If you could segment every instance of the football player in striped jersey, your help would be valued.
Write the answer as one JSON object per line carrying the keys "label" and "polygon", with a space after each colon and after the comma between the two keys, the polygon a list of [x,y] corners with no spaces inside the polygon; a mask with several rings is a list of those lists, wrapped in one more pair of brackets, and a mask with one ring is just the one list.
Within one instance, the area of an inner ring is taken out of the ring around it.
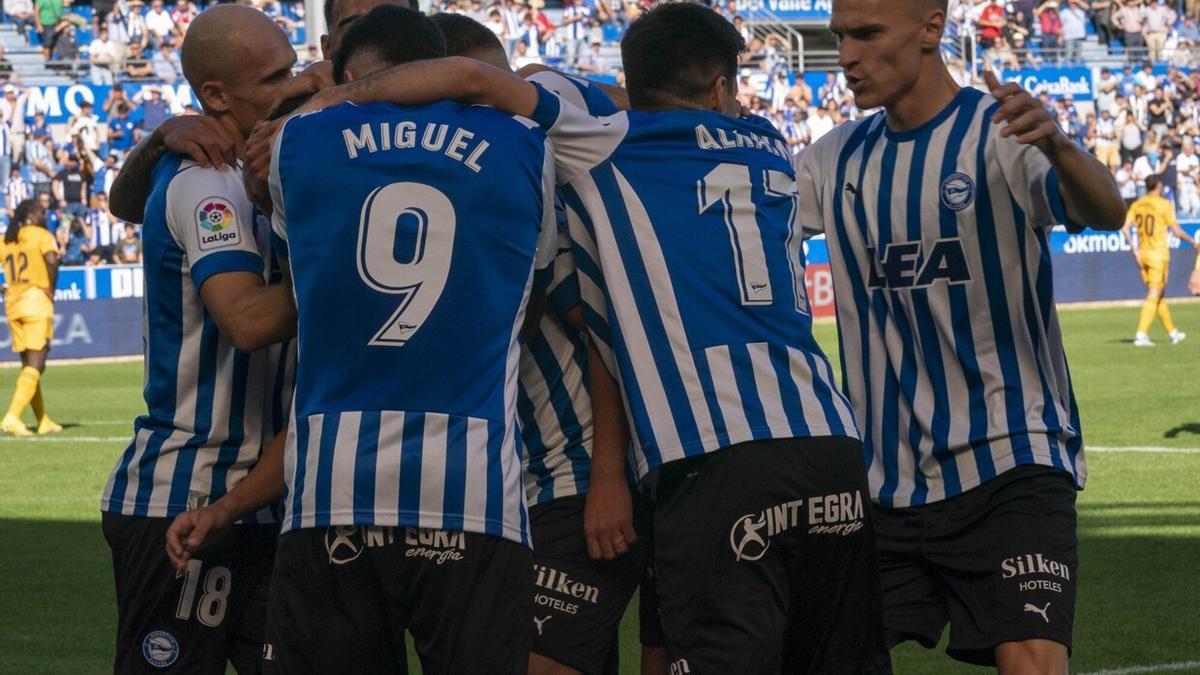
{"label": "football player in striped jersey", "polygon": [[865,437],[884,588],[884,614],[891,644],[911,639],[932,648],[950,623],[950,656],[973,663],[997,666],[1002,673],[1067,673],[1077,573],[1075,493],[1086,479],[1081,430],[1054,302],[1048,236],[1053,224],[1119,229],[1125,209],[1109,170],[1063,135],[1039,101],[1015,83],[1002,84],[986,73],[987,92],[957,86],[938,51],[946,19],[946,0],[837,0],[830,25],[839,40],[839,59],[859,108],[885,111],[838,127],[796,158],[803,227],[827,237],[838,317],[845,385]]}

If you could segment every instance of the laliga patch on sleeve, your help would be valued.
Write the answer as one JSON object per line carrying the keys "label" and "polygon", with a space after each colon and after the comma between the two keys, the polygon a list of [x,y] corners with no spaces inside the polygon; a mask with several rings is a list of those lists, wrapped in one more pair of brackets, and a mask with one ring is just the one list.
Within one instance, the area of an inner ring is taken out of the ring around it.
{"label": "laliga patch on sleeve", "polygon": [[215,196],[204,199],[198,204],[195,214],[199,249],[205,251],[236,246],[241,243],[239,223],[235,209],[228,200]]}

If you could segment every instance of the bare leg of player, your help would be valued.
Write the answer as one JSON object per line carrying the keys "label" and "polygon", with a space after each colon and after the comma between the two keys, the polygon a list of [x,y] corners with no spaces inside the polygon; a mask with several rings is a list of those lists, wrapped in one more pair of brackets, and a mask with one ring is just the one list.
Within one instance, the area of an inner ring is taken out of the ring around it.
{"label": "bare leg of player", "polygon": [[580,675],[580,671],[574,669],[563,665],[547,657],[531,652],[529,662],[528,675]]}
{"label": "bare leg of player", "polygon": [[665,647],[651,647],[643,646],[641,657],[641,675],[668,675],[668,665]]}
{"label": "bare leg of player", "polygon": [[1066,646],[1050,640],[1035,639],[1025,641],[1004,643],[996,647],[995,655],[999,675],[1068,675],[1068,652]]}

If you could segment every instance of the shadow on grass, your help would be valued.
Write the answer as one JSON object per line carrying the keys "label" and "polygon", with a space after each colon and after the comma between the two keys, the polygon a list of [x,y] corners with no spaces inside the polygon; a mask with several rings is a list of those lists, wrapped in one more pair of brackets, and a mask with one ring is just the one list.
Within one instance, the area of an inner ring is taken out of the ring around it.
{"label": "shadow on grass", "polygon": [[1190,434],[1200,436],[1200,422],[1190,423],[1182,424],[1166,431],[1163,436],[1164,438],[1173,439],[1178,437],[1182,434]]}
{"label": "shadow on grass", "polygon": [[[1184,661],[1196,657],[1189,647],[1200,630],[1200,585],[1195,583],[1196,560],[1200,560],[1200,537],[1106,536],[1103,530],[1113,524],[1147,528],[1176,524],[1171,512],[1197,507],[1197,502],[1166,502],[1121,507],[1152,507],[1160,516],[1151,522],[1138,515],[1123,516],[1112,512],[1107,505],[1081,506],[1079,593],[1075,626],[1074,671],[1082,672],[1133,665]],[[0,673],[109,673],[116,614],[109,550],[97,522],[58,522],[0,519],[0,595],[5,609],[0,614]],[[915,673],[987,672],[957,667],[941,652],[905,648],[895,653],[897,675]],[[636,622],[627,620],[622,624],[622,672],[636,672]]]}

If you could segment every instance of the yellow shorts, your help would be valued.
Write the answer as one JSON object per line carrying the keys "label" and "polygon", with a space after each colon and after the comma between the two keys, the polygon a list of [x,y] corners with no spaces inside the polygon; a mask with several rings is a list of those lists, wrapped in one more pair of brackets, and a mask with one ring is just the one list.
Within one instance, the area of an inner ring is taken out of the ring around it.
{"label": "yellow shorts", "polygon": [[1153,286],[1165,287],[1168,275],[1169,260],[1158,257],[1150,256],[1138,258],[1141,275],[1143,281],[1148,287]]}
{"label": "yellow shorts", "polygon": [[26,315],[17,317],[9,316],[8,321],[9,327],[12,337],[12,350],[18,354],[27,351],[41,351],[46,349],[52,340],[53,316],[35,316]]}

